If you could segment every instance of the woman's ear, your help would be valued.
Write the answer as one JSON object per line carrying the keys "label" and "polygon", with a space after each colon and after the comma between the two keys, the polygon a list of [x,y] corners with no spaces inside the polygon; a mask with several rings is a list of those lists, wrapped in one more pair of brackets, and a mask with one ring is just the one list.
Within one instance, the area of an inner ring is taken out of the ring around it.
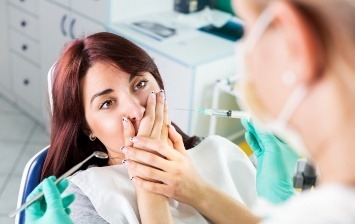
{"label": "woman's ear", "polygon": [[83,132],[86,136],[90,137],[90,134],[92,134],[92,132],[90,128],[89,128],[87,124],[86,124],[84,125],[83,126]]}
{"label": "woman's ear", "polygon": [[285,41],[285,46],[288,53],[288,67],[297,74],[297,82],[311,83],[321,75],[321,69],[324,62],[324,53],[319,35],[317,34],[313,23],[310,23],[305,16],[304,13],[291,2],[287,1],[273,1],[270,5],[271,9],[275,16],[275,26],[283,37]]}

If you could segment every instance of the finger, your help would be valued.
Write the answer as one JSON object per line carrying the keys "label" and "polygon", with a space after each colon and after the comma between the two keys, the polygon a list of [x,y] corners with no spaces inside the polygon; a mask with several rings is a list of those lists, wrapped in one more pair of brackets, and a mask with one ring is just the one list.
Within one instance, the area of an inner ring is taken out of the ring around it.
{"label": "finger", "polygon": [[68,179],[64,179],[60,181],[57,185],[58,190],[60,194],[64,192],[67,187],[69,186],[69,182]]}
{"label": "finger", "polygon": [[251,120],[250,120],[243,118],[242,120],[241,118],[241,123],[244,128],[249,132],[254,133],[252,134],[256,134],[256,132],[254,128],[254,126]]}
{"label": "finger", "polygon": [[25,211],[26,216],[30,214],[32,214],[37,217],[42,217],[44,213],[45,209],[42,209],[41,203],[45,200],[43,197],[42,198],[37,200],[31,204],[31,205],[27,207]]}
{"label": "finger", "polygon": [[60,193],[57,187],[52,180],[48,179],[47,179],[43,181],[43,190],[45,198],[47,204],[47,208],[55,208],[62,207],[62,201],[60,195]]}
{"label": "finger", "polygon": [[157,95],[156,105],[155,112],[155,118],[154,123],[150,137],[154,139],[161,139],[161,132],[163,127],[164,117],[164,111],[165,99],[165,95],[164,90],[161,90]]}
{"label": "finger", "polygon": [[[165,100],[164,109],[164,113],[163,126],[161,130],[161,135],[160,139],[165,142],[171,143],[171,140],[170,142],[168,136],[169,130],[169,126],[171,122],[170,121],[169,115],[168,108],[166,101]],[[172,144],[171,145],[172,147]]]}
{"label": "finger", "polygon": [[253,151],[257,157],[261,155],[263,152],[262,146],[261,148],[259,144],[259,143],[255,137],[253,133],[249,132],[246,132],[245,134],[245,138],[248,144]]}
{"label": "finger", "polygon": [[138,128],[137,136],[143,136],[147,137],[150,136],[154,124],[155,116],[156,97],[156,93],[152,91],[149,95],[147,100],[147,104],[144,116],[140,123],[139,130]]}
{"label": "finger", "polygon": [[126,160],[133,160],[133,161],[149,165],[160,169],[165,170],[168,168],[168,163],[169,161],[159,155],[157,155],[151,152],[146,151],[132,147],[126,147],[122,150],[125,154],[126,158],[130,158]]}
{"label": "finger", "polygon": [[65,213],[69,216],[71,213],[71,209],[69,208],[65,208]]}
{"label": "finger", "polygon": [[[164,157],[169,160],[173,160],[175,157],[177,152],[168,147],[166,144],[162,144],[161,141],[145,137],[137,136],[134,137],[130,140],[134,143],[134,147],[136,148],[143,149],[140,151],[144,151],[155,152],[160,155]],[[128,147],[129,151],[128,149],[129,152],[131,148],[129,147]]]}
{"label": "finger", "polygon": [[[26,212],[35,213],[41,211],[41,201],[45,199],[43,198],[41,198],[33,203],[33,204],[26,208]],[[28,196],[26,199],[27,202],[37,195],[42,192],[43,184],[43,182],[37,186]]]}
{"label": "finger", "polygon": [[148,179],[151,181],[156,182],[160,182],[169,183],[171,178],[166,172],[156,167],[154,167],[148,166],[140,163],[134,162],[136,161],[128,160],[130,161],[126,161],[125,163],[130,170],[133,170],[137,172],[139,177],[146,179]]}
{"label": "finger", "polygon": [[64,208],[68,208],[73,201],[74,203],[75,197],[75,195],[74,194],[70,194],[62,198],[62,203]]}
{"label": "finger", "polygon": [[27,196],[26,201],[29,201],[30,200],[43,191],[43,180],[42,183],[41,183]]}
{"label": "finger", "polygon": [[257,141],[259,142],[259,145],[275,142],[276,138],[271,132],[259,126],[250,120],[244,119],[242,119],[241,122],[242,124],[248,132],[252,133]]}
{"label": "finger", "polygon": [[131,121],[126,118],[127,117],[122,117],[122,121],[123,129],[124,134],[125,146],[133,146],[133,143],[128,139],[131,137],[135,135],[135,129]]}
{"label": "finger", "polygon": [[170,198],[173,196],[171,188],[167,185],[162,183],[157,183],[148,181],[143,179],[139,177],[134,177],[132,180],[136,185],[141,187],[146,190],[157,194],[163,195]]}
{"label": "finger", "polygon": [[37,186],[28,196],[27,195],[26,201],[32,200],[31,199],[36,196],[43,191],[43,181],[47,179],[49,179],[49,180],[54,182],[56,179],[56,177],[55,176],[51,176],[47,178],[46,178],[38,185]]}
{"label": "finger", "polygon": [[[26,209],[28,212],[32,213],[36,213],[40,212],[43,213],[43,211],[44,211],[42,207],[43,207],[42,204],[46,204],[45,199],[43,196],[41,199],[39,199],[36,201],[30,206]],[[56,179],[56,177],[54,176],[50,176],[42,181],[30,194],[27,198],[26,201],[28,201],[30,200],[38,194],[43,192],[43,182],[46,181],[53,181],[53,183]]]}
{"label": "finger", "polygon": [[169,131],[168,129],[169,139],[172,141],[173,145],[174,148],[181,153],[186,153],[186,150],[183,141],[182,137],[177,131],[173,125],[169,125]]}

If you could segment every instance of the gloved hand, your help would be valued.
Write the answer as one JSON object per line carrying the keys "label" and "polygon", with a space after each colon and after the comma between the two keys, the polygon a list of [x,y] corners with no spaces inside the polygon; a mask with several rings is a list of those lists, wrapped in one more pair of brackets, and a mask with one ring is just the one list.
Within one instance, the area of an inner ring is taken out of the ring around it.
{"label": "gloved hand", "polygon": [[257,159],[257,174],[256,176],[257,192],[259,196],[264,198],[273,203],[280,203],[285,201],[290,197],[296,193],[293,187],[293,176],[298,156],[289,146],[280,140],[271,133],[258,128],[250,121],[242,119],[242,124],[247,131],[245,134],[245,139],[254,152]]}
{"label": "gloved hand", "polygon": [[61,198],[61,193],[68,187],[69,183],[67,179],[63,180],[55,186],[54,182],[56,178],[52,176],[42,181],[42,183],[35,188],[28,197],[27,200],[29,200],[39,193],[43,191],[45,196],[38,200],[28,207],[25,211],[25,219],[26,223],[35,224],[49,224],[47,223],[56,224],[73,224],[73,221],[69,218],[70,210],[69,205],[74,201],[75,197],[73,194]]}

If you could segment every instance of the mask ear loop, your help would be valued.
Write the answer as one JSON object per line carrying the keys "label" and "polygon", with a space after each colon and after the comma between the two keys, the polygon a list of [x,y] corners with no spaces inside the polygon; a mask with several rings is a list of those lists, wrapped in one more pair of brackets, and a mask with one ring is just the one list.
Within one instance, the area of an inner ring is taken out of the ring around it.
{"label": "mask ear loop", "polygon": [[271,10],[270,8],[266,8],[257,19],[255,23],[254,24],[254,29],[252,28],[247,38],[246,39],[245,44],[246,52],[250,54],[252,53],[256,46],[258,41],[259,41],[266,30],[270,24],[274,19],[274,15]]}
{"label": "mask ear loop", "polygon": [[276,122],[279,125],[283,127],[285,127],[287,123],[295,111],[309,92],[309,89],[306,85],[302,84],[301,83],[291,95],[285,105]]}

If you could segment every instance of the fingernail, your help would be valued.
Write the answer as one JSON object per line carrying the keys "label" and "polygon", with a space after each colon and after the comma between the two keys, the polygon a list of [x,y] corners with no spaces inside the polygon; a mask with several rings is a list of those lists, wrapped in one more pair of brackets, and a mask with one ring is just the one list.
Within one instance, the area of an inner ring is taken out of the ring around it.
{"label": "fingernail", "polygon": [[150,96],[153,100],[154,99],[156,98],[156,94],[153,90],[150,94]]}
{"label": "fingernail", "polygon": [[123,146],[119,149],[124,153],[128,152],[127,151],[127,148],[124,146]]}
{"label": "fingernail", "polygon": [[168,124],[169,128],[175,129],[175,128],[172,124]]}
{"label": "fingernail", "polygon": [[128,126],[128,121],[126,117],[122,117],[122,123],[124,128],[127,128]]}
{"label": "fingernail", "polygon": [[137,137],[131,137],[128,139],[132,142],[137,142]]}
{"label": "fingernail", "polygon": [[163,99],[164,97],[164,101],[166,99],[165,95],[165,91],[164,90],[160,90],[160,95]]}

